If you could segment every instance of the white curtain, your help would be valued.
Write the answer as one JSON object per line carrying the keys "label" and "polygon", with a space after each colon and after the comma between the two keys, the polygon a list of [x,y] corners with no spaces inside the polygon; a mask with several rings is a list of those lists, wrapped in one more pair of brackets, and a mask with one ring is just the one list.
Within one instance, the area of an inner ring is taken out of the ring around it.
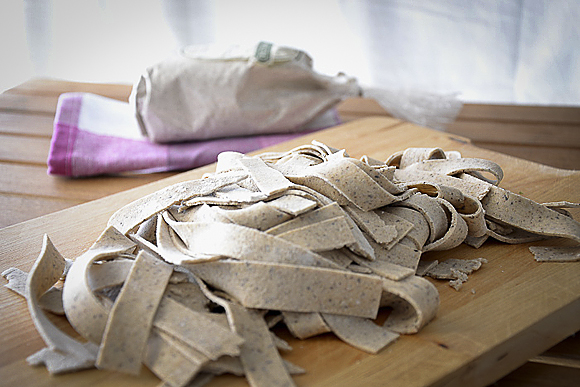
{"label": "white curtain", "polygon": [[443,92],[461,92],[460,98],[471,101],[541,104],[580,104],[580,0],[394,0],[366,0],[362,2],[351,0],[341,0],[344,9],[354,9],[352,21],[357,24],[357,29],[364,37],[370,64],[371,82],[382,87],[401,87]]}
{"label": "white curtain", "polygon": [[465,101],[510,103],[580,105],[580,0],[303,0],[282,1],[254,0],[4,0],[0,6],[0,49],[3,54],[0,63],[0,89],[4,90],[36,75],[90,82],[133,82],[145,67],[163,59],[183,45],[213,43],[247,43],[265,40],[302,49],[312,54],[316,71],[333,74],[341,71],[358,78],[366,86],[422,90],[433,92],[456,92]]}

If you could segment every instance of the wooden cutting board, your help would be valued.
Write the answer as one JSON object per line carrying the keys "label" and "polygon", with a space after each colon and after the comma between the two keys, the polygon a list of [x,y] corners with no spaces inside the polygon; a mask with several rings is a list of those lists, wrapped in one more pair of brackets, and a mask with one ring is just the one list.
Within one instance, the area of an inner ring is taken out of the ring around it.
{"label": "wooden cutting board", "polygon": [[[293,378],[299,386],[367,386],[388,384],[396,386],[457,385],[487,385],[525,363],[527,359],[542,352],[580,329],[580,263],[537,263],[528,250],[529,245],[510,245],[489,241],[478,250],[464,245],[449,251],[424,254],[425,259],[486,258],[489,262],[472,275],[460,291],[453,290],[445,281],[434,281],[440,293],[441,307],[438,316],[418,334],[404,336],[377,355],[369,355],[351,347],[329,334],[301,341],[291,338],[283,328],[277,332],[290,342],[294,350],[284,354],[285,358],[306,369],[307,373]],[[345,148],[352,157],[366,155],[383,160],[396,151],[415,146],[461,151],[464,157],[478,157],[492,160],[504,167],[505,177],[500,186],[539,202],[566,200],[580,203],[580,172],[552,168],[474,147],[466,139],[387,118],[367,118],[271,147],[270,150],[287,150],[315,139],[337,148]],[[200,177],[204,172],[213,171],[213,166],[207,166],[140,187],[9,227],[0,230],[0,271],[13,267],[29,271],[40,250],[43,234],[47,233],[65,258],[74,258],[88,248],[103,230],[110,215],[121,206],[144,195],[176,182]],[[111,372],[91,370],[60,376],[50,376],[43,367],[35,368],[27,365],[25,358],[45,346],[30,319],[25,300],[3,287],[0,291],[0,379],[3,385],[92,386],[156,386],[160,381],[146,369],[137,377]],[[213,380],[208,386],[246,386],[245,379],[233,376],[221,376]],[[571,244],[565,241],[545,241],[534,245]],[[71,329],[63,318],[54,318],[64,329]],[[578,219],[580,211],[574,210],[574,216]]]}

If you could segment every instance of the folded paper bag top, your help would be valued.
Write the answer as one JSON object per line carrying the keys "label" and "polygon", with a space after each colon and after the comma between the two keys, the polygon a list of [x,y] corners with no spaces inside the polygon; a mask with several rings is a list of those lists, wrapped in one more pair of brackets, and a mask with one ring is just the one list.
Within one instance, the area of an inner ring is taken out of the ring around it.
{"label": "folded paper bag top", "polygon": [[217,54],[215,49],[185,48],[177,55],[148,68],[133,88],[130,101],[133,106],[143,134],[152,141],[160,143],[273,133],[284,133],[299,132],[308,123],[345,98],[360,95],[361,91],[356,79],[342,74],[327,76],[315,72],[312,67],[312,59],[303,51],[262,42],[249,49],[230,48]]}

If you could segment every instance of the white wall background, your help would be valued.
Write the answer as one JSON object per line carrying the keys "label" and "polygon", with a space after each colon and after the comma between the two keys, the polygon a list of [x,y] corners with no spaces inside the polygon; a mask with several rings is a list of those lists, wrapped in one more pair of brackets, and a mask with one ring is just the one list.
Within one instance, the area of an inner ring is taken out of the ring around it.
{"label": "white wall background", "polygon": [[462,100],[505,103],[580,105],[580,0],[292,0],[288,1],[256,0],[3,0],[0,6],[0,90],[4,90],[37,75],[79,81],[133,83],[145,67],[161,60],[183,45],[210,43],[247,43],[266,40],[303,49],[313,57],[315,70],[331,74],[341,71],[358,78],[362,84],[376,87],[415,89],[433,92],[458,92]]}

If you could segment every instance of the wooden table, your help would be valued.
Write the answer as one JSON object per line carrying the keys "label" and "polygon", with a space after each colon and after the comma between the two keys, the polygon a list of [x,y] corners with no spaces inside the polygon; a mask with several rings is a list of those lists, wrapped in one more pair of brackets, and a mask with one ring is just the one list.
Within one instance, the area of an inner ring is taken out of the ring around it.
{"label": "wooden table", "polygon": [[[0,205],[3,210],[0,216],[0,226],[5,235],[30,228],[39,233],[45,220],[49,224],[54,217],[34,218],[72,207],[68,213],[82,214],[83,210],[92,207],[75,206],[175,175],[171,173],[98,177],[82,179],[68,179],[46,175],[46,163],[57,99],[61,93],[71,91],[86,91],[126,101],[131,86],[118,85],[84,84],[40,79],[27,82],[0,95]],[[559,168],[580,169],[580,108],[483,105],[464,105],[457,120],[448,128],[448,132],[458,136],[458,145],[465,143],[467,138],[476,146]],[[575,385],[580,378],[580,334],[576,334],[516,369],[513,363],[499,374],[510,373],[498,381],[495,385],[506,386],[524,383],[528,385]],[[345,122],[369,116],[389,117],[373,100],[351,99],[340,104],[339,112]],[[11,363],[7,350],[2,346],[0,357],[0,374],[8,373]],[[121,203],[133,194],[130,193],[101,200],[110,204]],[[16,302],[17,297],[3,290],[2,307]],[[37,253],[39,241],[31,241],[31,248]],[[23,316],[23,324],[28,316]],[[21,352],[31,352],[21,348]],[[2,262],[3,269],[7,262]]]}

